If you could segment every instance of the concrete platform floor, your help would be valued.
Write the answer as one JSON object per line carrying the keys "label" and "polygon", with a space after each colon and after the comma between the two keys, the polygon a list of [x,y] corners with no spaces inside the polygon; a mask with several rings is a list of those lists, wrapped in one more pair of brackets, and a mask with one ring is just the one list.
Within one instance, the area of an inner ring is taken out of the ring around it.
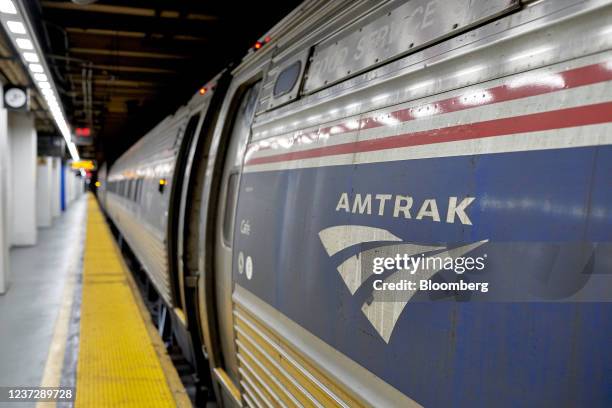
{"label": "concrete platform floor", "polygon": [[[71,205],[59,218],[55,219],[52,228],[38,229],[38,245],[31,247],[18,247],[10,250],[10,285],[6,294],[0,296],[0,386],[14,386],[23,387],[41,386],[58,317],[65,297],[64,292],[68,280],[78,281],[82,273],[81,262],[87,212],[87,197],[82,196]],[[20,407],[30,405],[21,402]]]}
{"label": "concrete platform floor", "polygon": [[[48,229],[40,230],[38,244],[33,247],[13,249],[10,254],[11,277],[8,292],[0,297],[0,395],[5,399],[3,387],[27,389],[37,387],[74,387],[75,400],[52,403],[18,402],[20,407],[140,407],[191,407],[191,402],[144,304],[94,196],[88,193],[79,199]],[[0,408],[15,406],[15,402],[0,402]]]}

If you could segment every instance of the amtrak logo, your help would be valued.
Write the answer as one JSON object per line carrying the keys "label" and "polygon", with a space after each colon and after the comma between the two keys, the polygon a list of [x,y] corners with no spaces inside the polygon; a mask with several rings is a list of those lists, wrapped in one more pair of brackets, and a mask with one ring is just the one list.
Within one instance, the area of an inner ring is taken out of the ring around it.
{"label": "amtrak logo", "polygon": [[[366,243],[381,244],[373,248],[362,251],[343,260],[337,268],[339,274],[352,296],[373,274],[373,262],[375,257],[386,256],[392,257],[396,254],[405,254],[409,256],[418,256],[424,254],[435,254],[435,257],[455,259],[462,256],[484,244],[487,240],[480,241],[453,248],[441,245],[424,245],[413,243],[404,243],[401,238],[384,229],[355,225],[342,225],[326,228],[319,232],[319,237],[325,249],[330,257],[348,248]],[[382,291],[376,291],[372,289],[373,299],[370,303],[364,303],[361,309],[368,320],[383,339],[388,343],[398,320],[407,304],[418,290]],[[419,265],[414,271],[398,270],[383,278],[385,283],[400,282],[407,279],[415,280],[428,279],[443,268],[427,268]]]}

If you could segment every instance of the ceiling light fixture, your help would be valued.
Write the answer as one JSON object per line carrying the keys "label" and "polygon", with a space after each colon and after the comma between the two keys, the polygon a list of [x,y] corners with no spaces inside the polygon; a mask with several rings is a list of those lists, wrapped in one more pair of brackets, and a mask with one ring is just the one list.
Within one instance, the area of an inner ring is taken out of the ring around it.
{"label": "ceiling light fixture", "polygon": [[76,161],[80,159],[76,146],[72,141],[70,128],[66,120],[56,88],[45,61],[44,55],[35,37],[29,37],[27,32],[34,33],[27,14],[19,2],[15,3],[11,0],[0,0],[0,21],[15,48],[24,51],[20,54],[24,64],[28,69],[30,75],[46,102],[48,111],[53,119],[58,130],[65,140],[72,159]]}
{"label": "ceiling light fixture", "polygon": [[36,53],[30,52],[24,52],[22,55],[25,61],[30,62],[37,63],[40,61],[38,56]]}
{"label": "ceiling light fixture", "polygon": [[37,63],[30,63],[29,66],[30,71],[34,73],[43,73],[44,71],[44,69],[42,65]]}
{"label": "ceiling light fixture", "polygon": [[31,40],[26,38],[16,38],[15,41],[18,47],[24,50],[33,50],[34,48],[33,44]]}
{"label": "ceiling light fixture", "polygon": [[25,27],[20,21],[7,21],[7,26],[10,31],[14,34],[27,34]]}
{"label": "ceiling light fixture", "polygon": [[0,0],[0,11],[1,13],[12,14],[17,14],[17,11],[15,6],[11,0]]}

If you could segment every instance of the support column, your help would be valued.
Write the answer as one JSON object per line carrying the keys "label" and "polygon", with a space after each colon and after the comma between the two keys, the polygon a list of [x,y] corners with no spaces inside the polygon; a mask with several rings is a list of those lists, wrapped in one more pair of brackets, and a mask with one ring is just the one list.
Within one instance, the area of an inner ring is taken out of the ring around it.
{"label": "support column", "polygon": [[66,210],[67,206],[66,199],[66,175],[65,166],[62,162],[60,169],[60,208],[62,212]]}
{"label": "support column", "polygon": [[72,197],[72,190],[73,182],[72,173],[68,165],[64,165],[64,209],[66,209],[70,206]]}
{"label": "support column", "polygon": [[36,217],[36,204],[37,140],[33,117],[29,114],[14,112],[9,112],[8,117],[8,130],[11,160],[11,197],[12,201],[11,232],[11,244],[17,246],[31,246],[36,244],[37,234]]}
{"label": "support column", "polygon": [[[8,141],[7,124],[7,113],[6,109],[0,107],[0,294],[5,293],[8,288],[9,276],[9,245],[10,238],[8,226],[9,226],[8,212],[9,194],[9,176],[8,172],[10,167],[9,145]],[[0,88],[0,96],[2,96],[2,92]]]}
{"label": "support column", "polygon": [[61,158],[55,156],[52,160],[51,178],[52,178],[51,205],[53,218],[59,217],[61,213],[61,203],[62,199],[61,194],[61,181],[63,169],[62,167]]}
{"label": "support column", "polygon": [[37,227],[51,227],[53,218],[53,205],[52,201],[53,183],[53,158],[48,156],[46,157],[39,157],[37,167],[37,189],[36,193],[37,223]]}

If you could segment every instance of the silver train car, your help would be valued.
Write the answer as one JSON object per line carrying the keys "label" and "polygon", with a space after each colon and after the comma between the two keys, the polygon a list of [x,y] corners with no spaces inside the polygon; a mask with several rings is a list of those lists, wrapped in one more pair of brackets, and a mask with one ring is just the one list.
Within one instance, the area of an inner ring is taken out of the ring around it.
{"label": "silver train car", "polygon": [[[99,201],[138,259],[172,318],[173,331],[204,377],[209,375],[221,406],[277,407],[536,406],[611,406],[612,328],[612,40],[612,2],[608,0],[487,0],[335,1],[308,0],[268,32],[238,65],[217,75],[183,107],[144,136],[108,169]],[[376,268],[379,259],[394,259],[400,253],[425,260],[443,256],[452,267]],[[481,263],[483,268],[468,268],[467,256]],[[406,287],[406,282],[417,277],[419,287]]]}

